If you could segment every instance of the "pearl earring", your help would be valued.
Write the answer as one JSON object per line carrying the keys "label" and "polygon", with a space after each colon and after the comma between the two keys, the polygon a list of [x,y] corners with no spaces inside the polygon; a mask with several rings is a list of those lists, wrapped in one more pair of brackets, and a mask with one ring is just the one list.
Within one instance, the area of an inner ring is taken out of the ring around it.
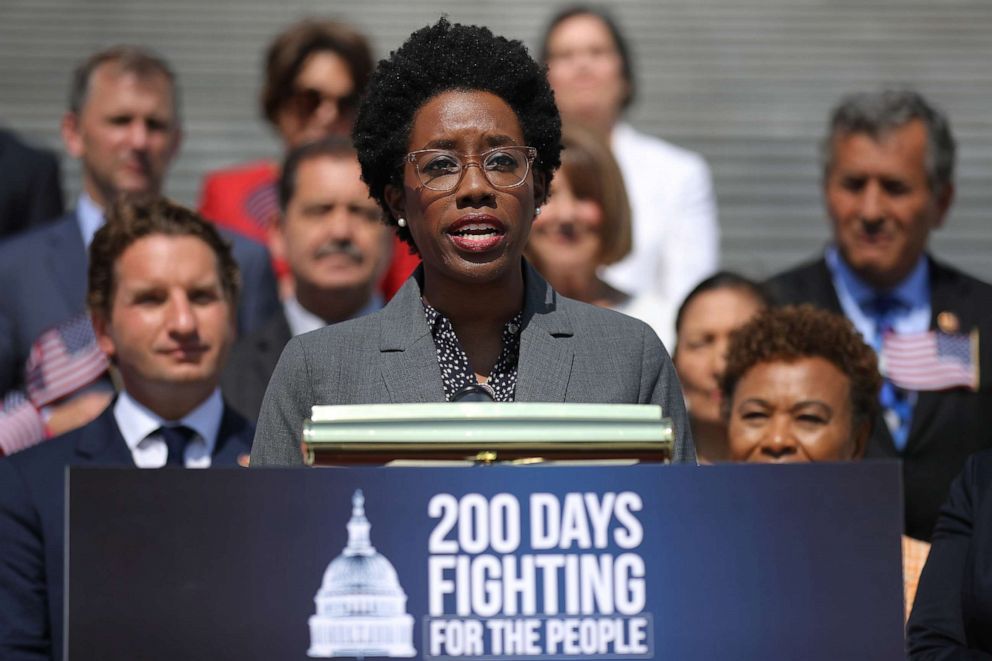
{"label": "pearl earring", "polygon": [[407,223],[405,219],[401,217],[397,219],[397,225],[402,228],[406,227]]}
{"label": "pearl earring", "polygon": [[535,208],[535,212],[534,213],[535,217],[539,216],[540,215],[542,210],[539,206]]}

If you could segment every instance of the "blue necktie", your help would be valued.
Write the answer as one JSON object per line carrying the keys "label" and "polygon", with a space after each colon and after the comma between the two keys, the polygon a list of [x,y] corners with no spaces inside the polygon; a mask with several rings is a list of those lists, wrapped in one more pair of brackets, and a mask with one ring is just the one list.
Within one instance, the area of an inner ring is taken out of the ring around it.
{"label": "blue necktie", "polygon": [[188,427],[183,425],[175,426],[164,426],[159,429],[159,433],[166,444],[168,451],[166,466],[171,466],[184,467],[185,463],[184,456],[186,447],[189,442],[195,435],[195,431]]}
{"label": "blue necktie", "polygon": [[[906,448],[913,409],[912,393],[898,387],[885,376],[879,397],[885,421],[891,433],[896,449],[901,452]],[[893,331],[896,313],[905,306],[899,299],[890,295],[879,295],[868,304],[867,311],[876,323],[875,349],[881,356],[884,336]]]}

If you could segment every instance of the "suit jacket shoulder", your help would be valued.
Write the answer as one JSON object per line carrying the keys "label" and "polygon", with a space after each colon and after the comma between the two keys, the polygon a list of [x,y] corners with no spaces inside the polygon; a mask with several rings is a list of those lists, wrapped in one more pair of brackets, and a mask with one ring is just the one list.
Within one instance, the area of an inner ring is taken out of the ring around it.
{"label": "suit jacket shoulder", "polygon": [[[0,241],[0,277],[7,278],[26,268],[34,271],[42,266],[38,262],[38,251],[55,251],[67,255],[71,252],[86,253],[75,212],[70,212],[48,224]],[[85,259],[81,260],[85,265]]]}
{"label": "suit jacket shoulder", "polygon": [[242,282],[241,293],[238,309],[238,328],[240,333],[247,334],[256,330],[281,309],[278,297],[276,280],[268,249],[263,245],[226,228],[218,227],[219,232],[231,245],[232,254],[239,267]]}
{"label": "suit jacket shoulder", "polygon": [[826,261],[822,257],[797,266],[769,278],[764,285],[773,302],[779,305],[795,305],[807,303],[841,314],[841,308]]}
{"label": "suit jacket shoulder", "polygon": [[[0,460],[0,613],[0,657],[6,661],[58,659],[62,657],[65,492],[66,468],[73,466],[113,466],[134,467],[132,456],[116,425],[112,405],[88,425]],[[254,426],[225,405],[212,460],[213,467],[237,466],[250,450]]]}
{"label": "suit jacket shoulder", "polygon": [[91,423],[81,428],[0,460],[0,558],[0,610],[6,614],[0,621],[0,658],[15,660],[40,659],[61,659],[64,552],[65,475],[67,467],[75,465],[134,465],[109,408]]}
{"label": "suit jacket shoulder", "polygon": [[85,309],[86,269],[85,248],[75,214],[71,213],[53,223],[42,226],[0,242],[0,318],[0,327],[7,332],[6,338],[0,341],[0,394],[19,386],[23,380],[22,372],[33,342],[44,331]]}
{"label": "suit jacket shoulder", "polygon": [[226,401],[239,413],[250,420],[257,420],[265,390],[285,346],[292,336],[291,330],[283,312],[279,311],[265,324],[254,332],[238,341],[233,348],[222,376],[221,385]]}
{"label": "suit jacket shoulder", "polygon": [[973,454],[966,462],[963,470],[951,485],[950,492],[935,526],[932,546],[922,575],[907,629],[907,646],[912,659],[988,658],[987,654],[992,652],[992,597],[987,588],[991,577],[987,560],[992,552],[992,450]]}
{"label": "suit jacket shoulder", "polygon": [[979,325],[988,327],[992,320],[992,285],[976,278],[936,259],[930,258],[931,278],[931,292],[932,304],[935,309],[934,316],[938,315],[942,306],[953,306],[962,323],[962,329],[966,331],[969,327]]}
{"label": "suit jacket shoulder", "polygon": [[0,130],[0,237],[8,236],[56,219],[64,212],[58,159],[54,153],[46,149],[35,148],[23,142],[10,131]]}

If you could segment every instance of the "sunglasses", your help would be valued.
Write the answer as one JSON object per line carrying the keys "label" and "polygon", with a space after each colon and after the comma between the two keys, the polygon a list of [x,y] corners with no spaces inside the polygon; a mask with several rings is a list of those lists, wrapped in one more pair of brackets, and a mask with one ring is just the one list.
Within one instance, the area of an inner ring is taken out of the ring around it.
{"label": "sunglasses", "polygon": [[286,103],[300,118],[307,118],[313,115],[323,102],[333,103],[340,114],[352,114],[358,107],[358,94],[352,94],[341,97],[328,95],[319,90],[310,88],[295,89],[287,99]]}

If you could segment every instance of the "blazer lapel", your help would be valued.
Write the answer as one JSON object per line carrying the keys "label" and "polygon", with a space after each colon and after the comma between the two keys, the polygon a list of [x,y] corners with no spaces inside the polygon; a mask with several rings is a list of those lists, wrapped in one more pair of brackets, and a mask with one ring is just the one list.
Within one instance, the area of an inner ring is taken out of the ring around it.
{"label": "blazer lapel", "polygon": [[254,433],[254,428],[247,420],[238,414],[225,402],[223,415],[211,461],[211,467],[225,467],[245,465],[250,452]]}
{"label": "blazer lapel", "polygon": [[[938,329],[937,318],[941,312],[951,312],[958,318],[962,332],[966,333],[976,326],[976,321],[969,312],[970,307],[967,295],[960,290],[959,281],[953,272],[946,269],[933,259],[928,257],[930,269],[931,329]],[[938,414],[942,402],[947,400],[938,392],[920,392],[912,414],[909,438],[919,440],[928,436],[919,432],[930,424],[931,419]]]}
{"label": "blazer lapel", "polygon": [[809,293],[811,300],[815,301],[822,307],[834,313],[843,315],[843,311],[833,282],[833,278],[825,259],[821,258],[812,265],[811,276],[808,282],[810,288]]}
{"label": "blazer lapel", "polygon": [[292,337],[292,332],[284,313],[281,309],[258,333],[254,345],[254,353],[252,365],[253,375],[262,385],[267,384],[286,345]]}
{"label": "blazer lapel", "polygon": [[76,445],[75,451],[78,458],[78,464],[88,464],[135,467],[133,457],[120,432],[113,414],[114,406],[112,402],[93,422],[80,430],[80,437]]}
{"label": "blazer lapel", "polygon": [[408,280],[385,308],[381,317],[380,334],[381,375],[384,386],[392,403],[444,402],[445,398],[434,343],[429,331],[420,298],[420,282],[422,278],[422,267],[418,267],[413,277]]}
{"label": "blazer lapel", "polygon": [[69,213],[62,222],[59,231],[50,233],[47,259],[50,271],[59,284],[58,288],[70,310],[77,311],[85,305],[87,262],[86,250],[75,213]]}
{"label": "blazer lapel", "polygon": [[525,280],[525,299],[518,368],[518,379],[515,394],[515,402],[540,401],[565,402],[574,356],[571,343],[561,338],[569,338],[574,334],[568,315],[557,307],[557,294],[525,260],[524,274]]}
{"label": "blazer lapel", "polygon": [[[409,279],[383,311],[380,334],[380,350],[382,358],[382,379],[392,402],[445,402],[433,339],[428,328],[420,299],[420,283],[422,279],[422,267],[418,267],[413,278]],[[518,377],[515,401],[565,401],[574,356],[570,344],[559,339],[573,336],[572,326],[567,314],[557,308],[556,292],[524,260],[525,297],[520,352],[518,360]]]}

